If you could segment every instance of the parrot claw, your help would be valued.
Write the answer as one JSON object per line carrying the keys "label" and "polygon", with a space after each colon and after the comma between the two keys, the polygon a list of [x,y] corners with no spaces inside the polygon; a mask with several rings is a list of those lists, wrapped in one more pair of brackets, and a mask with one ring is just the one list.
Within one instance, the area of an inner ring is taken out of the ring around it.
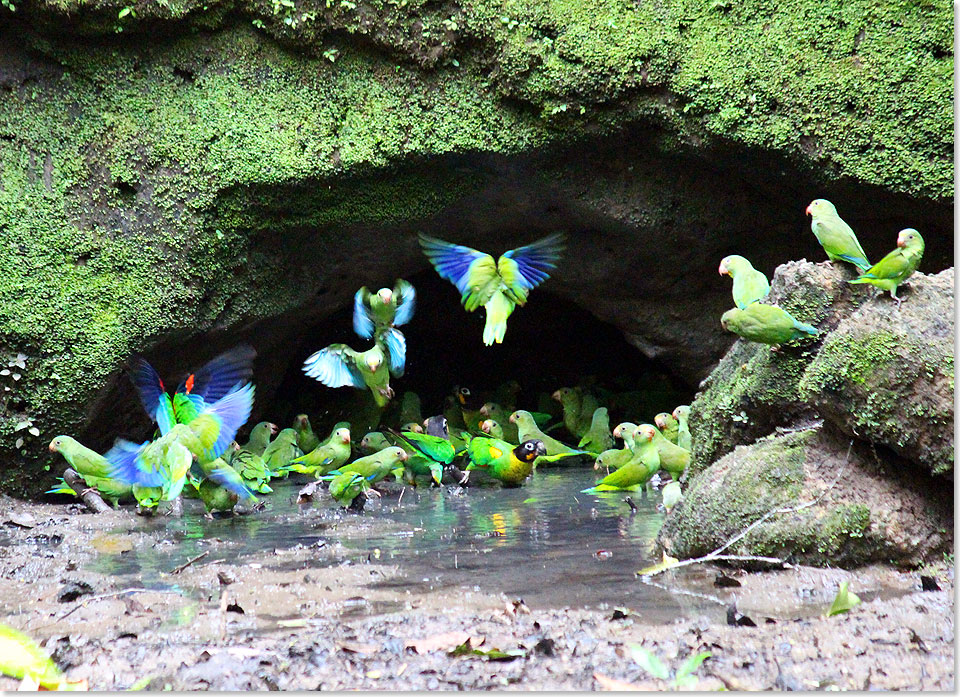
{"label": "parrot claw", "polygon": [[372,489],[367,490],[366,493],[368,497],[371,497],[379,499],[382,495],[380,492],[375,489],[370,488]]}
{"label": "parrot claw", "polygon": [[469,479],[470,473],[468,470],[459,481],[460,486],[466,485]]}

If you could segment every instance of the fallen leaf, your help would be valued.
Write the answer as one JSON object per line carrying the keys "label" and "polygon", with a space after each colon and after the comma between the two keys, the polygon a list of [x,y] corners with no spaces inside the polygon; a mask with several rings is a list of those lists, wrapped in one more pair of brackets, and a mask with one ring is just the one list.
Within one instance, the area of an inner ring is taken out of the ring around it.
{"label": "fallen leaf", "polygon": [[831,606],[825,615],[828,617],[846,612],[861,603],[861,599],[855,594],[848,590],[848,582],[845,581],[840,584],[838,591]]}
{"label": "fallen leaf", "polygon": [[10,525],[28,529],[36,526],[36,519],[31,515],[28,514],[12,513],[3,523]]}
{"label": "fallen leaf", "polygon": [[664,552],[660,563],[646,567],[637,572],[637,574],[642,576],[655,574],[668,569],[679,564],[679,559],[671,557]]}
{"label": "fallen leaf", "polygon": [[448,632],[421,639],[408,640],[405,644],[405,648],[411,648],[421,655],[432,651],[443,650],[450,650],[465,643],[470,639],[470,635],[464,632]]}
{"label": "fallen leaf", "polygon": [[344,651],[351,653],[366,655],[377,653],[380,649],[379,645],[370,643],[351,642],[348,641],[339,643],[339,648]]}
{"label": "fallen leaf", "polygon": [[636,685],[608,677],[598,673],[594,673],[593,677],[596,679],[602,689],[608,691],[639,691],[641,688]]}

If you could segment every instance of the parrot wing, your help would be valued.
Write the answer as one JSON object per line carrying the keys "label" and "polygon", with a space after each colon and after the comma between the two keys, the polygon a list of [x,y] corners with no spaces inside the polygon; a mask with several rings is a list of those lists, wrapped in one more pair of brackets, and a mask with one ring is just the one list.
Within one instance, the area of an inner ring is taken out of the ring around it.
{"label": "parrot wing", "polygon": [[[162,398],[165,394],[165,388],[161,379],[153,367],[143,357],[137,356],[133,360],[133,365],[130,375],[145,410],[150,417],[159,424],[162,417],[158,412],[164,407]],[[167,424],[172,425],[173,421],[172,406],[167,397],[167,405],[169,410]]]}
{"label": "parrot wing", "polygon": [[868,270],[862,274],[860,278],[880,279],[895,279],[901,275],[909,266],[909,258],[904,254],[902,249],[898,248],[888,254]]}
{"label": "parrot wing", "polygon": [[374,322],[370,315],[369,304],[368,304],[370,293],[366,286],[358,290],[354,297],[353,314],[353,327],[356,334],[363,338],[369,338],[373,336],[374,330]]}
{"label": "parrot wing", "polygon": [[411,320],[415,311],[416,295],[414,287],[407,281],[399,278],[393,289],[395,297],[397,298],[397,306],[394,319],[393,326],[402,326]]}
{"label": "parrot wing", "polygon": [[388,354],[388,365],[390,373],[396,377],[402,377],[405,371],[406,341],[404,335],[398,330],[394,328],[390,328],[384,332],[383,338]]}
{"label": "parrot wing", "polygon": [[455,448],[449,440],[435,436],[413,432],[398,432],[391,429],[390,432],[401,441],[433,461],[445,464],[450,464],[456,456]]}
{"label": "parrot wing", "polygon": [[508,290],[508,296],[518,304],[523,306],[530,291],[549,278],[549,270],[554,268],[564,246],[564,234],[557,233],[525,246],[507,252],[500,257],[497,264],[497,269]]}
{"label": "parrot wing", "polygon": [[500,284],[496,263],[490,255],[462,245],[458,245],[421,234],[419,238],[424,252],[440,276],[456,285],[461,294],[461,300],[466,310],[472,312],[487,302]]}
{"label": "parrot wing", "polygon": [[177,392],[199,397],[202,401],[196,404],[199,409],[203,409],[204,404],[218,401],[238,385],[250,381],[253,374],[253,362],[257,353],[249,344],[243,344],[215,357],[185,379],[178,388]]}
{"label": "parrot wing", "polygon": [[237,432],[248,420],[252,407],[255,389],[252,383],[247,383],[245,386],[229,393],[216,402],[210,405],[190,424],[190,428],[200,441],[206,455],[212,459],[219,457],[235,439]]}
{"label": "parrot wing", "polygon": [[256,499],[255,495],[245,484],[241,476],[230,465],[225,465],[212,470],[207,476],[211,481],[244,499]]}
{"label": "parrot wing", "polygon": [[360,389],[365,389],[366,385],[362,374],[356,366],[356,353],[344,344],[333,344],[316,352],[306,359],[302,368],[306,375],[313,378],[330,387],[339,387],[350,386]]}
{"label": "parrot wing", "polygon": [[158,467],[148,463],[144,456],[144,451],[151,441],[146,441],[138,444],[122,439],[117,439],[114,445],[104,456],[110,463],[109,477],[130,484],[135,484],[145,487],[159,487],[165,482],[165,477]]}

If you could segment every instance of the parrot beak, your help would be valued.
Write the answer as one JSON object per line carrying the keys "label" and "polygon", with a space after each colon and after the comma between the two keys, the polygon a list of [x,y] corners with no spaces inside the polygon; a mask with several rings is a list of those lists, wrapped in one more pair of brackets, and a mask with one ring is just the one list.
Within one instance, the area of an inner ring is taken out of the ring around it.
{"label": "parrot beak", "polygon": [[384,303],[390,303],[392,299],[393,295],[391,290],[387,288],[382,288],[378,293],[379,296]]}
{"label": "parrot beak", "polygon": [[482,406],[480,410],[480,414],[485,417],[490,416],[490,412],[487,405],[486,404]]}
{"label": "parrot beak", "polygon": [[484,420],[486,421],[481,422],[480,427],[481,430],[486,433],[490,433],[491,425],[489,421],[490,420]]}
{"label": "parrot beak", "polygon": [[341,439],[344,444],[349,444],[351,439],[349,432],[347,432],[347,433],[341,436]]}
{"label": "parrot beak", "polygon": [[561,394],[560,390],[557,390],[551,395],[553,399],[559,402],[561,401]]}
{"label": "parrot beak", "polygon": [[402,451],[400,456],[400,460],[404,462],[408,461],[409,457],[409,455],[406,451]]}
{"label": "parrot beak", "polygon": [[517,417],[516,413],[513,413],[509,418],[509,422],[514,424],[517,423]]}
{"label": "parrot beak", "polygon": [[725,275],[729,272],[723,263],[721,263],[718,269],[719,276],[720,275]]}
{"label": "parrot beak", "polygon": [[54,443],[55,443],[55,441],[51,441],[48,447],[49,451],[52,452],[57,452],[57,448]]}
{"label": "parrot beak", "polygon": [[665,425],[665,421],[662,417],[658,416],[654,420],[657,427],[662,429]]}
{"label": "parrot beak", "polygon": [[812,215],[812,206],[813,204],[812,203],[808,205],[805,210],[806,215]]}
{"label": "parrot beak", "polygon": [[672,413],[672,415],[675,419],[679,420],[678,411],[676,410],[675,409]]}
{"label": "parrot beak", "polygon": [[613,429],[613,436],[616,438],[621,438],[622,436],[622,431],[620,426],[619,425]]}
{"label": "parrot beak", "polygon": [[422,422],[424,427],[427,427],[429,419],[426,419]]}
{"label": "parrot beak", "polygon": [[270,422],[269,427],[269,428],[271,435],[276,435],[278,431],[278,427],[274,424]]}
{"label": "parrot beak", "polygon": [[906,242],[903,236],[904,235],[899,235],[897,241],[897,247],[904,247],[906,244]]}

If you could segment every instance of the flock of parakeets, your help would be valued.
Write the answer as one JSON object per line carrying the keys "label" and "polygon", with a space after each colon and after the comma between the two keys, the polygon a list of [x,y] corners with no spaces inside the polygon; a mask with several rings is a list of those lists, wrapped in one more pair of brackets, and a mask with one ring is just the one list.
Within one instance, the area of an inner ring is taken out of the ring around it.
{"label": "flock of parakeets", "polygon": [[[852,264],[859,272],[859,276],[847,283],[874,285],[882,291],[888,291],[899,307],[902,299],[897,296],[897,290],[918,268],[924,252],[924,241],[917,230],[910,228],[899,231],[896,248],[877,263],[871,266],[853,230],[838,214],[834,204],[824,199],[816,199],[807,206],[806,213],[811,216],[811,229],[830,260]],[[729,276],[733,279],[733,297],[736,307],[724,313],[721,319],[722,327],[750,341],[776,346],[819,333],[815,327],[798,321],[788,312],[776,306],[760,302],[771,291],[766,275],[754,268],[748,260],[738,255],[730,255],[721,260],[718,273]]]}
{"label": "flock of parakeets", "polygon": [[[254,425],[244,446],[234,439],[249,417],[254,399],[252,347],[242,346],[217,357],[189,376],[171,396],[156,371],[142,358],[135,359],[131,375],[146,413],[157,424],[157,437],[138,444],[121,439],[103,456],[67,436],[54,437],[49,450],[60,453],[91,488],[112,504],[132,497],[143,510],[185,495],[201,498],[208,511],[231,511],[240,502],[258,505],[257,494],[269,494],[271,479],[296,473],[322,480],[335,500],[348,507],[389,475],[414,485],[418,480],[466,484],[474,471],[510,486],[519,486],[540,466],[591,460],[603,478],[586,492],[637,490],[662,471],[673,480],[663,489],[666,506],[679,499],[679,480],[690,460],[689,406],[656,415],[653,424],[624,422],[610,430],[608,410],[602,399],[581,387],[557,389],[551,396],[562,405],[562,420],[549,426],[550,414],[516,409],[517,385],[509,382],[484,403],[467,388],[456,388],[444,413],[422,419],[419,397],[410,391],[403,396],[397,427],[366,433],[355,446],[349,422],[337,423],[322,442],[313,432],[307,415],[298,416],[292,428],[280,430],[268,421]],[[503,342],[510,313],[527,302],[530,291],[547,280],[563,249],[563,235],[556,234],[503,254],[500,258],[421,234],[420,246],[440,276],[456,285],[466,311],[485,309],[484,345]],[[369,390],[381,413],[395,396],[389,378],[403,376],[406,363],[406,339],[399,329],[413,318],[417,293],[409,282],[398,280],[393,289],[359,290],[354,299],[353,328],[361,338],[373,340],[373,346],[360,352],[338,342],[307,357],[303,372],[328,386]],[[829,201],[817,199],[808,206],[813,232],[831,260],[853,264],[861,273],[852,284],[869,283],[889,292],[900,306],[896,291],[918,268],[925,245],[916,229],[900,231],[896,250],[871,266],[854,233]],[[818,333],[815,327],[800,322],[778,306],[761,303],[771,289],[766,277],[740,255],[723,258],[718,272],[732,277],[735,307],[722,315],[722,326],[748,340],[775,346]],[[567,445],[546,432],[562,427],[578,444]],[[75,493],[63,482],[50,493]]]}

